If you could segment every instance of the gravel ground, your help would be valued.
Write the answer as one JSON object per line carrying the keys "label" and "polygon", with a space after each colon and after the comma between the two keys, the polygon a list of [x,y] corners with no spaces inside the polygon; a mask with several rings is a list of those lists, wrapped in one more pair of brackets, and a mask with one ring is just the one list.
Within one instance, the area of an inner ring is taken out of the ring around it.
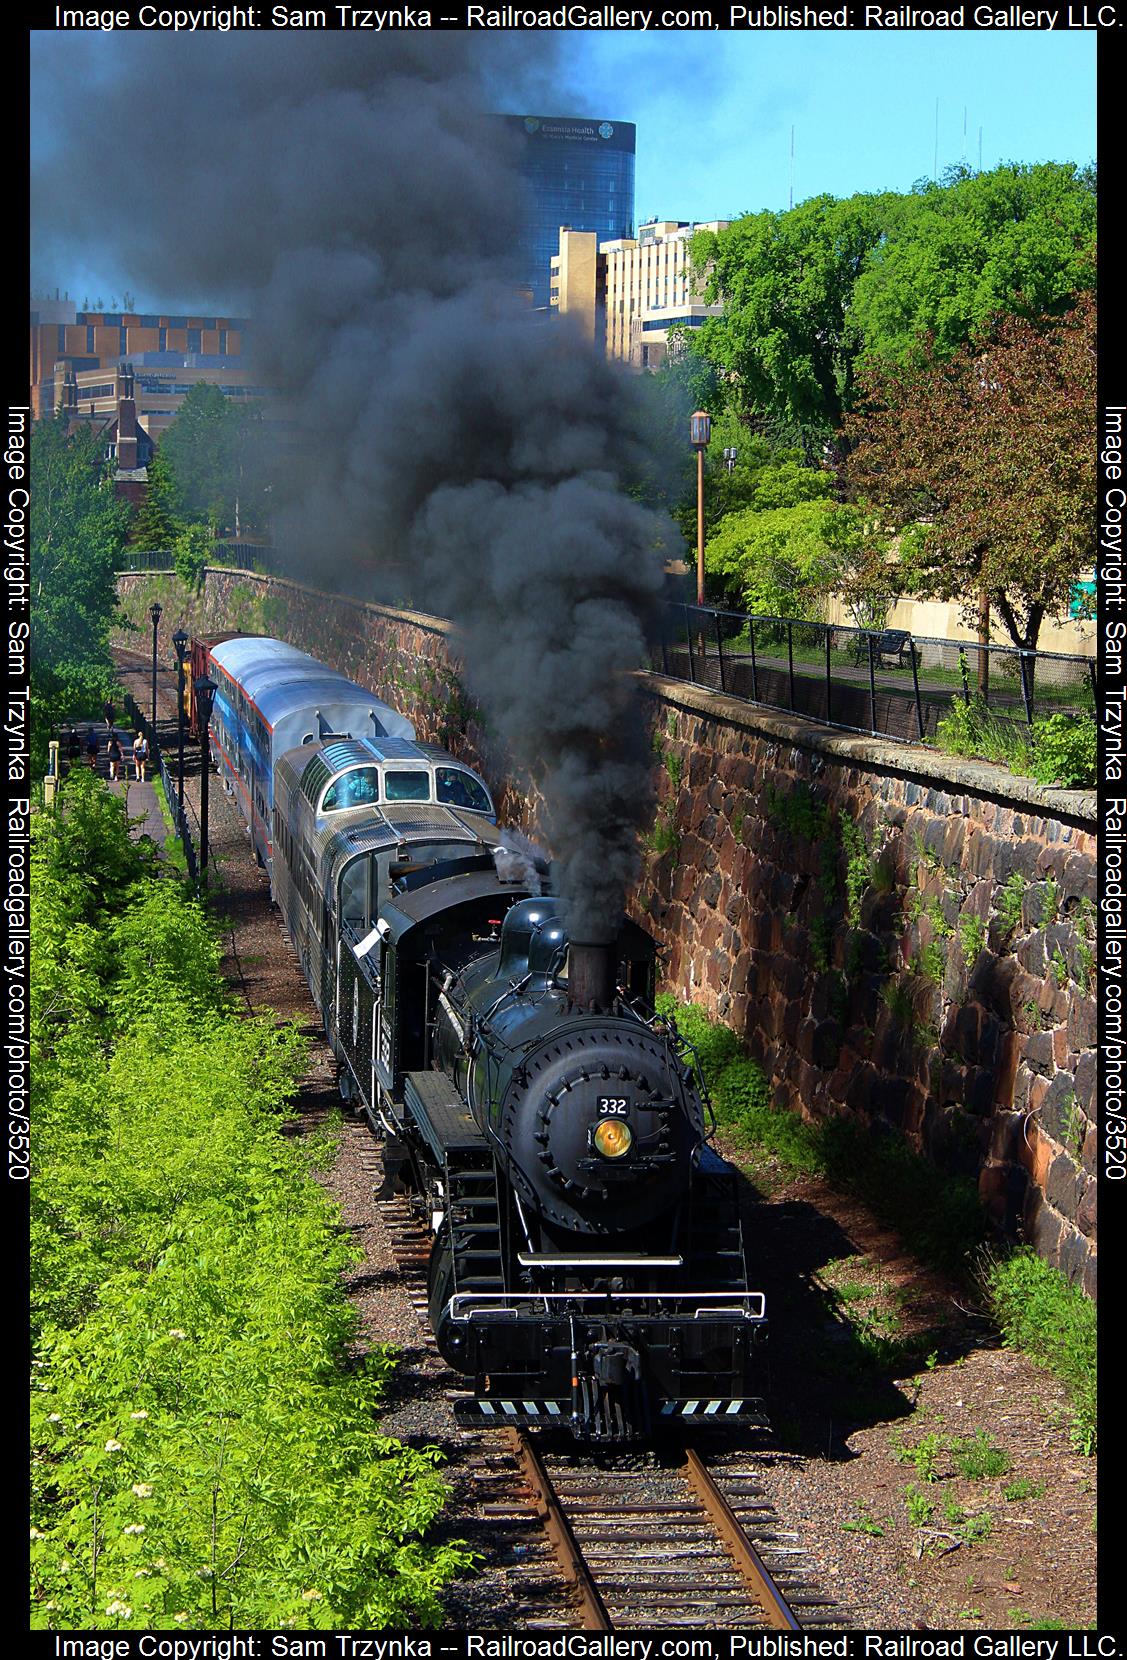
{"label": "gravel ground", "polygon": [[[763,1484],[818,1564],[823,1585],[863,1626],[899,1629],[1031,1629],[1054,1621],[1067,1630],[1088,1626],[1096,1619],[1096,1461],[1072,1449],[1068,1395],[1052,1376],[1019,1354],[1001,1348],[988,1322],[959,1291],[903,1253],[896,1238],[859,1203],[810,1178],[786,1181],[758,1172],[766,1197],[751,1196],[746,1224],[771,1316],[769,1408],[778,1449],[769,1456]],[[870,1360],[857,1333],[921,1341],[915,1369],[899,1374]]]}
{"label": "gravel ground", "polygon": [[[814,1180],[784,1181],[769,1172],[752,1173],[746,1223],[757,1286],[766,1291],[772,1324],[764,1377],[774,1432],[771,1447],[749,1440],[784,1527],[796,1530],[845,1625],[890,1629],[1078,1628],[1095,1622],[1095,1460],[1076,1455],[1069,1442],[1066,1393],[1047,1373],[996,1345],[985,1320],[959,1305],[959,1294],[911,1260],[862,1207]],[[540,1623],[534,1586],[553,1577],[549,1560],[528,1527],[490,1512],[481,1490],[480,1443],[457,1437],[446,1393],[455,1380],[430,1349],[394,1256],[389,1230],[372,1194],[380,1179],[373,1143],[362,1125],[347,1118],[335,1163],[324,1179],[364,1256],[348,1283],[359,1319],[358,1342],[396,1344],[402,1359],[381,1420],[388,1433],[447,1452],[452,1493],[446,1532],[482,1553],[481,1573],[452,1587],[447,1597],[448,1624],[457,1629],[529,1629]],[[311,1061],[289,1133],[300,1133],[340,1107],[332,1059],[237,809],[214,779],[211,790],[213,902],[228,941],[224,968],[248,1007],[298,1021],[311,1035]],[[919,1373],[893,1379],[867,1361],[855,1338],[857,1331],[935,1334],[935,1346]],[[984,1437],[1000,1473],[973,1479],[957,1471],[950,1443]],[[191,746],[187,790],[191,807],[198,801],[198,751]],[[162,675],[161,702],[174,711],[174,676]],[[128,686],[142,660],[119,654]],[[169,721],[168,752],[175,756],[175,729]]]}

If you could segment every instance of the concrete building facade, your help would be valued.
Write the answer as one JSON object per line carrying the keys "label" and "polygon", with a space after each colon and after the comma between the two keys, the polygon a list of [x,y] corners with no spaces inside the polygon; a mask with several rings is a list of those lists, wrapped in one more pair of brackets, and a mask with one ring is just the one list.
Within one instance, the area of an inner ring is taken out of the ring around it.
{"label": "concrete building facade", "polygon": [[233,367],[227,359],[192,363],[183,361],[152,363],[150,354],[142,354],[140,360],[127,359],[108,367],[73,371],[64,362],[55,366],[49,414],[65,406],[74,417],[101,421],[115,411],[122,392],[123,379],[127,374],[134,389],[138,419],[146,434],[157,443],[178,413],[186,395],[199,383],[217,384],[227,397],[242,400],[264,399],[270,396],[269,390],[255,384],[252,371],[244,366]]}
{"label": "concrete building facade", "polygon": [[706,305],[694,291],[696,285],[689,257],[691,237],[700,230],[721,231],[729,222],[654,221],[640,227],[637,237],[598,241],[592,234],[560,226],[558,250],[551,262],[550,303],[558,313],[577,316],[588,337],[601,341],[607,354],[639,370],[657,368],[667,354],[669,329],[676,323],[693,328],[723,311],[721,305]]}

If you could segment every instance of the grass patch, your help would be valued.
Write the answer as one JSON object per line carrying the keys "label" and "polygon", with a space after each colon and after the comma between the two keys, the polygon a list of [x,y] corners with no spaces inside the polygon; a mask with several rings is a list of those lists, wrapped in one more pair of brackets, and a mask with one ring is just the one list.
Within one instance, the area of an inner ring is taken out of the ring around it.
{"label": "grass patch", "polygon": [[841,1524],[841,1530],[862,1533],[874,1537],[883,1537],[885,1530],[885,1526],[874,1518],[863,1503],[858,1500],[855,1504],[856,1515]]}
{"label": "grass patch", "polygon": [[179,835],[176,830],[174,820],[164,788],[163,781],[158,770],[152,781],[158,806],[166,831],[164,850],[167,862],[180,874],[187,876],[188,870],[186,854]]}
{"label": "grass patch", "polygon": [[989,1258],[981,1275],[991,1308],[1008,1347],[1017,1348],[1048,1368],[1068,1389],[1074,1411],[1070,1434],[1075,1450],[1088,1455],[1096,1449],[1096,1308],[1079,1287],[1025,1246],[1003,1260]]}
{"label": "grass patch", "polygon": [[970,1480],[984,1480],[1009,1474],[1012,1461],[1004,1449],[991,1443],[984,1431],[978,1431],[973,1437],[953,1439],[950,1449],[953,1461],[959,1474]]}

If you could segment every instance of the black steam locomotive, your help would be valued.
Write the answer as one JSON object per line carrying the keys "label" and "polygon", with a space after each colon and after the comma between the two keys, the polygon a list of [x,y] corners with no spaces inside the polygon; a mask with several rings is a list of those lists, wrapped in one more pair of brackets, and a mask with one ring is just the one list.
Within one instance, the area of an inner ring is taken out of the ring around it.
{"label": "black steam locomotive", "polygon": [[[401,737],[332,735],[273,757],[270,882],[341,1066],[342,1087],[383,1138],[387,1186],[408,1185],[434,1233],[428,1298],[439,1351],[473,1386],[455,1410],[464,1421],[558,1424],[585,1438],[647,1437],[660,1419],[756,1417],[753,1350],[765,1327],[764,1297],[748,1287],[734,1172],[708,1145],[704,1091],[692,1053],[652,1011],[656,948],[643,929],[626,920],[612,942],[571,941],[531,859],[506,847],[483,781],[442,752]],[[252,686],[240,686],[227,711],[256,706]]]}

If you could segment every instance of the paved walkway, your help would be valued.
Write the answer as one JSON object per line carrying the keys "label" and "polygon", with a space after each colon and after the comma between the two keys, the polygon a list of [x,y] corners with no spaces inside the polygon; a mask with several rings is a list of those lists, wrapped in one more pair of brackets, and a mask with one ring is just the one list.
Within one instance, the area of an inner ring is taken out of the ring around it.
{"label": "paved walkway", "polygon": [[118,782],[110,781],[107,753],[109,734],[104,722],[85,722],[77,727],[82,748],[82,758],[76,765],[81,766],[89,765],[85,747],[92,726],[98,736],[99,744],[96,771],[107,783],[112,792],[125,798],[127,813],[131,819],[143,821],[133,826],[132,833],[136,839],[146,835],[153,841],[159,853],[163,855],[168,831],[151,778],[151,767],[146,767],[146,778],[144,782],[135,780],[131,748],[134,734],[120,727],[114,727],[124,758],[120,771],[123,776]]}

